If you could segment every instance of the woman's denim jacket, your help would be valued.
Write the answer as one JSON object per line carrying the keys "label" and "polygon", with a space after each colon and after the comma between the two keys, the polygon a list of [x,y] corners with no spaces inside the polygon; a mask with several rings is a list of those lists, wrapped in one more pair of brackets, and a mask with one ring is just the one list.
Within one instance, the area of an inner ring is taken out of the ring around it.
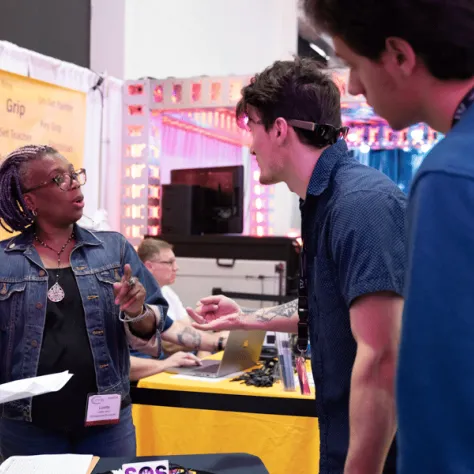
{"label": "woman's denim jacket", "polygon": [[[129,397],[129,347],[157,356],[162,352],[160,334],[163,329],[167,308],[167,304],[154,278],[144,266],[133,248],[121,234],[113,232],[91,232],[75,225],[76,244],[70,256],[70,263],[76,278],[84,309],[90,345],[95,366],[98,393],[120,393],[123,401]],[[33,229],[0,243],[0,384],[12,381],[36,376],[45,324],[48,284],[48,275],[33,244]],[[119,307],[114,304],[113,283],[120,280],[126,263],[131,265],[133,273],[147,290],[147,302],[154,311],[157,319],[157,333],[147,341],[132,336],[127,325],[119,321]],[[28,398],[0,405],[0,415],[6,418],[31,421],[32,398]]]}

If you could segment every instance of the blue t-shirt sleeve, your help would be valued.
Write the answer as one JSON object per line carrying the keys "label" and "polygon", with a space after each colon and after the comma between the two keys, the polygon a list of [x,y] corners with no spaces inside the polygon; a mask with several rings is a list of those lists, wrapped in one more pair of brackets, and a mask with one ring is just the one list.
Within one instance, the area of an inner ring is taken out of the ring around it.
{"label": "blue t-shirt sleeve", "polygon": [[174,321],[167,315],[164,323],[164,327],[163,332],[167,331],[173,324]]}
{"label": "blue t-shirt sleeve", "polygon": [[[398,395],[401,443],[403,447],[404,463],[413,467],[408,472],[468,472],[466,460],[473,459],[472,428],[474,424],[473,402],[474,398],[474,286],[473,282],[474,264],[474,179],[438,172],[424,175],[417,181],[412,190],[409,209],[409,262],[407,276],[407,287],[402,329],[398,379]],[[428,452],[426,446],[438,447]]]}
{"label": "blue t-shirt sleeve", "polygon": [[332,252],[337,271],[341,291],[348,308],[358,296],[384,291],[391,291],[403,295],[404,279],[406,264],[406,197],[401,193],[392,194],[378,191],[363,190],[346,194],[334,208],[330,217],[332,221],[331,230]]}

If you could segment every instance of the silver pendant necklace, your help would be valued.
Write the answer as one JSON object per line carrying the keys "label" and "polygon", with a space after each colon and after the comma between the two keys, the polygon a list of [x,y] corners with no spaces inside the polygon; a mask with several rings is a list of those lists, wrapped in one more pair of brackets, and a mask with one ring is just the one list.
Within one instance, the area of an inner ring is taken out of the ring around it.
{"label": "silver pendant necklace", "polygon": [[56,277],[56,281],[52,287],[48,291],[47,296],[49,300],[55,303],[62,301],[65,297],[65,293],[63,289],[59,283],[59,273],[61,261],[61,256],[64,251],[68,245],[74,237],[74,233],[72,233],[66,243],[64,244],[59,252],[38,238],[36,234],[34,235],[34,239],[40,244],[44,247],[56,253],[58,257],[58,265]]}

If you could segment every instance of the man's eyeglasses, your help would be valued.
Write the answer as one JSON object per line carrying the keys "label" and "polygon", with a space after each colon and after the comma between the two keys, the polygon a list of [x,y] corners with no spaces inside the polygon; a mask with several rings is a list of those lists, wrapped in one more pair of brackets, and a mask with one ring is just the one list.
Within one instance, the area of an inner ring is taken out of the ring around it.
{"label": "man's eyeglasses", "polygon": [[49,180],[35,186],[27,189],[23,191],[25,193],[33,191],[49,185],[52,183],[56,184],[60,190],[65,191],[69,191],[72,187],[73,182],[76,181],[79,186],[83,186],[87,182],[86,170],[82,168],[79,170],[61,173]]}
{"label": "man's eyeglasses", "polygon": [[[290,119],[286,121],[290,126],[313,132],[317,136],[318,140],[322,144],[334,144],[340,138],[346,138],[349,131],[349,127],[345,127],[337,128],[328,124],[318,124],[314,122]],[[239,128],[250,131],[249,123],[252,123],[256,125],[262,125],[264,121],[258,120],[254,120],[247,116],[242,116],[237,121]]]}
{"label": "man's eyeglasses", "polygon": [[157,263],[158,263],[169,266],[172,266],[176,264],[176,260],[172,260],[166,261],[165,261],[158,260],[154,262]]}

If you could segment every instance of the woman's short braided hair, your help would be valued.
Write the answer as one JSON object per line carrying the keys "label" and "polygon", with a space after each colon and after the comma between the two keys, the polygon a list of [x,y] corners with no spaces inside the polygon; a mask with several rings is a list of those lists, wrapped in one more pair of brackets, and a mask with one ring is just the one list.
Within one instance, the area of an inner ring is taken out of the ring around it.
{"label": "woman's short braided hair", "polygon": [[10,153],[4,160],[0,167],[0,224],[7,232],[22,231],[32,223],[34,219],[34,214],[28,207],[25,202],[23,194],[24,190],[23,185],[23,181],[26,174],[26,164],[34,160],[43,158],[46,155],[59,153],[54,148],[42,145],[28,145],[19,148]]}

